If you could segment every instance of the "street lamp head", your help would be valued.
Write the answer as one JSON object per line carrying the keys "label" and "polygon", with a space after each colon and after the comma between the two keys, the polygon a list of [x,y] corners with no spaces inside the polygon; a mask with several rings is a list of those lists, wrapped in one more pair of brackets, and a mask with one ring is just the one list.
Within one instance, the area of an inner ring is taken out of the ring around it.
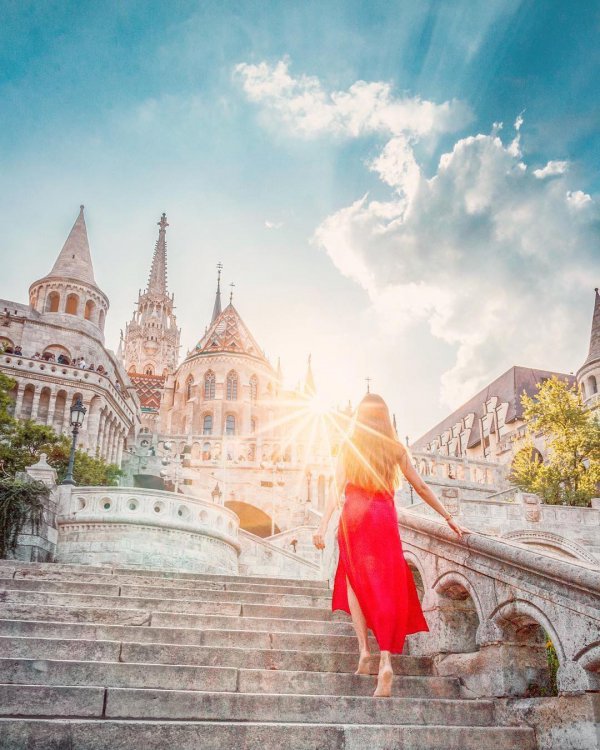
{"label": "street lamp head", "polygon": [[79,428],[82,424],[87,410],[84,406],[80,398],[78,398],[72,405],[70,409],[70,423],[73,428]]}
{"label": "street lamp head", "polygon": [[213,499],[213,502],[220,502],[220,500],[222,496],[222,492],[219,486],[218,482],[217,482],[211,494]]}

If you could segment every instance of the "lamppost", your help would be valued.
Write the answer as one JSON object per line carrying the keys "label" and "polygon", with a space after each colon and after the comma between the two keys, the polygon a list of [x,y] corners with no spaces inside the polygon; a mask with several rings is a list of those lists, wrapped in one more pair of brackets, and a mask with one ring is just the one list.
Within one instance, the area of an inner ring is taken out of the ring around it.
{"label": "lamppost", "polygon": [[72,441],[67,473],[62,483],[65,485],[76,485],[73,475],[77,436],[82,425],[87,409],[84,407],[80,397],[72,405],[70,409],[70,424],[72,428]]}

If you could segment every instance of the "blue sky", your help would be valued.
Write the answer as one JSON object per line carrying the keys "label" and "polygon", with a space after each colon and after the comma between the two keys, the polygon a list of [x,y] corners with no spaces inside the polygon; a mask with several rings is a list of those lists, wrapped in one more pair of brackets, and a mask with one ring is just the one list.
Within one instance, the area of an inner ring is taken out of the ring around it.
{"label": "blue sky", "polygon": [[476,390],[515,363],[574,372],[586,356],[594,286],[599,283],[599,59],[600,3],[504,1],[411,2],[71,2],[0,2],[0,196],[3,213],[1,296],[26,301],[28,284],[48,271],[83,201],[98,281],[111,299],[107,337],[113,348],[147,275],[160,212],[168,212],[169,286],[175,292],[185,351],[201,336],[212,306],[216,262],[224,262],[224,283],[236,282],[235,304],[273,361],[281,354],[285,375],[295,384],[311,351],[317,379],[331,399],[360,399],[367,374],[397,414],[401,430],[415,438]]}

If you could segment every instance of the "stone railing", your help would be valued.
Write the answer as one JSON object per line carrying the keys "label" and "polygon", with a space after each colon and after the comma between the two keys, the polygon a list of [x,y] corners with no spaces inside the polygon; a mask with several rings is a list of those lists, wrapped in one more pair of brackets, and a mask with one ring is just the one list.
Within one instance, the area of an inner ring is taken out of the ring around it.
{"label": "stone railing", "polygon": [[106,374],[62,364],[3,353],[0,357],[1,368],[10,376],[12,371],[15,376],[31,374],[42,379],[46,377],[53,379],[59,378],[74,387],[97,386],[108,392],[114,401],[128,417],[130,421],[135,421],[135,412],[130,398],[126,398],[122,392],[118,390]]}
{"label": "stone railing", "polygon": [[557,686],[562,694],[572,694],[600,690],[600,569],[544,556],[515,544],[474,532],[459,540],[446,524],[423,517],[413,512],[403,511],[399,517],[405,557],[423,594],[422,604],[431,632],[410,637],[410,651],[438,657],[438,669],[448,672],[455,669],[474,693],[500,696],[525,694],[534,686],[543,687],[546,669],[545,641],[551,639],[558,657]]}
{"label": "stone railing", "polygon": [[117,487],[78,487],[60,486],[59,491],[59,503],[57,561],[62,562],[73,562],[88,564],[107,564],[198,571],[237,572],[240,548],[238,515],[222,506],[187,495],[149,489]]}
{"label": "stone railing", "polygon": [[498,490],[505,482],[505,467],[501,464],[492,461],[461,457],[445,456],[441,454],[422,451],[412,451],[413,462],[417,470],[426,481],[449,480],[459,483],[465,487],[473,486],[479,489],[483,486]]}
{"label": "stone railing", "polygon": [[291,550],[283,549],[267,540],[257,537],[241,529],[239,534],[242,550],[239,562],[240,574],[270,576],[313,580],[320,578],[320,565],[301,556]]}

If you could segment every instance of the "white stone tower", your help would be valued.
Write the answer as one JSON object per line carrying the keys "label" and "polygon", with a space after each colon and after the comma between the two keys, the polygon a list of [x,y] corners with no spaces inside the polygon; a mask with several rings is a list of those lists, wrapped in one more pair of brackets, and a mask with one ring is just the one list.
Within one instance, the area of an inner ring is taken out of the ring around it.
{"label": "white stone tower", "polygon": [[95,280],[84,215],[84,206],[81,204],[79,214],[51,271],[44,277],[36,281],[30,286],[29,295],[31,308],[37,312],[47,314],[56,314],[56,324],[69,326],[72,319],[64,316],[74,316],[86,322],[82,324],[86,331],[103,342],[105,317],[109,306],[109,299],[99,288]]}
{"label": "white stone tower", "polygon": [[134,313],[131,322],[127,324],[122,349],[125,368],[131,376],[139,375],[165,377],[177,368],[180,334],[173,311],[174,305],[174,295],[169,295],[167,289],[166,228],[168,224],[164,212],[158,224],[159,234],[154,253],[147,288],[139,294],[137,309]]}
{"label": "white stone tower", "polygon": [[586,404],[593,408],[597,408],[600,404],[600,397],[598,391],[600,380],[600,296],[599,289],[595,288],[595,302],[592,323],[588,356],[576,375],[577,381],[580,386]]}

